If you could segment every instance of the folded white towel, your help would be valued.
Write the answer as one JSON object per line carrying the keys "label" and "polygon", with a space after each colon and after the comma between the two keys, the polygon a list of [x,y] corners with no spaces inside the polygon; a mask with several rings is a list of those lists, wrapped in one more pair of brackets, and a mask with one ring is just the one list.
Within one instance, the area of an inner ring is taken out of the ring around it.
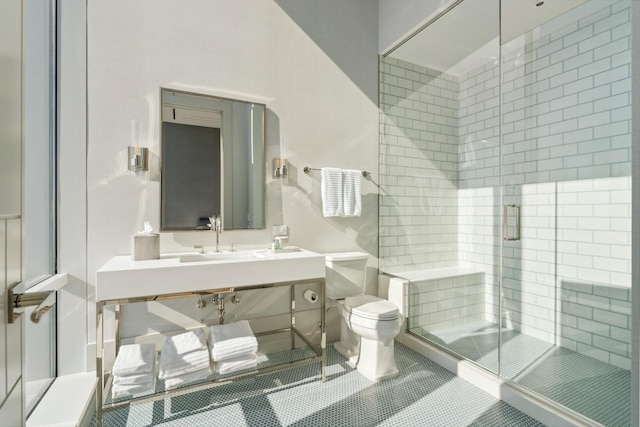
{"label": "folded white towel", "polygon": [[164,353],[161,356],[158,378],[165,379],[208,368],[211,363],[208,350],[205,349],[200,351],[188,353],[177,358],[163,359]]}
{"label": "folded white towel", "polygon": [[210,327],[211,347],[211,356],[214,361],[219,361],[233,358],[257,351],[258,347],[258,343],[247,320],[241,320],[232,323],[220,325],[213,325]]}
{"label": "folded white towel", "polygon": [[342,170],[337,168],[321,168],[321,192],[323,208],[323,215],[326,217],[335,217],[344,215],[343,197],[343,177]]}
{"label": "folded white towel", "polygon": [[204,330],[200,329],[165,338],[163,342],[160,360],[159,374],[159,378],[165,379],[208,368],[210,367],[210,361],[209,352],[205,337]]}
{"label": "folded white towel", "polygon": [[[199,328],[176,335],[168,337],[166,344],[172,347],[172,351],[175,354],[180,355],[199,350],[206,347],[206,338],[204,328]],[[163,344],[163,351],[165,350]]]}
{"label": "folded white towel", "polygon": [[153,377],[154,377],[152,372],[147,372],[149,373],[138,374],[123,376],[113,376],[113,385],[135,385],[144,384],[153,381]]}
{"label": "folded white towel", "polygon": [[179,356],[179,359],[166,360],[161,357],[158,378],[165,379],[181,375],[203,369],[210,367],[211,362],[208,350],[201,350],[203,351],[194,352]]}
{"label": "folded white towel", "polygon": [[360,216],[361,212],[361,182],[362,172],[359,170],[342,170],[343,178],[343,203],[344,215],[345,217]]}
{"label": "folded white towel", "polygon": [[131,385],[122,385],[114,384],[111,389],[111,394],[113,399],[124,397],[129,395],[151,391],[153,388],[153,380],[147,383]]}
{"label": "folded white towel", "polygon": [[256,353],[250,353],[250,354],[239,357],[218,362],[215,363],[216,368],[216,372],[220,374],[226,374],[242,370],[251,369],[255,369],[257,366],[258,357]]}
{"label": "folded white towel", "polygon": [[153,369],[155,358],[155,344],[131,344],[121,346],[113,366],[112,372],[114,376],[123,376],[151,372]]}
{"label": "folded white towel", "polygon": [[166,379],[165,382],[165,390],[169,390],[191,382],[198,381],[207,378],[211,374],[211,370],[208,366],[208,368],[196,371],[182,375]]}

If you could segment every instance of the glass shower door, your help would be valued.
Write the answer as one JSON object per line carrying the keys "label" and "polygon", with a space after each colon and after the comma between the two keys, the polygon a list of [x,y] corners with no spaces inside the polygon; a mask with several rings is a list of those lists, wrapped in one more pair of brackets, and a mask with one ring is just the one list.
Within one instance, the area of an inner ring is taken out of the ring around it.
{"label": "glass shower door", "polygon": [[382,59],[380,104],[384,129],[381,141],[381,197],[380,259],[382,271],[410,279],[408,324],[410,332],[496,373],[499,369],[499,287],[501,182],[500,177],[500,87],[499,0],[465,0],[456,4]]}
{"label": "glass shower door", "polygon": [[542,6],[531,6],[530,15],[540,14],[539,20],[518,28],[508,28],[514,2],[502,1],[501,70],[501,119],[503,194],[502,286],[501,321],[504,339],[501,345],[501,376],[605,425],[630,425],[631,309],[631,63],[631,0],[588,0],[564,3],[565,9],[544,15]]}

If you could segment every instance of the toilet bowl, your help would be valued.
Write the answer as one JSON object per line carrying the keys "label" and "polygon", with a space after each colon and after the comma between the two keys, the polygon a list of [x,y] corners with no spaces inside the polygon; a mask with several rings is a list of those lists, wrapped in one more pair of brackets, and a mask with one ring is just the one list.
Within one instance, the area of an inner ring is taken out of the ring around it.
{"label": "toilet bowl", "polygon": [[394,377],[399,373],[395,363],[394,352],[394,339],[402,329],[404,310],[405,281],[384,275],[379,277],[379,296],[364,295],[366,265],[369,255],[357,252],[326,254],[326,295],[329,300],[337,301],[341,316],[340,341],[334,344],[334,348],[347,359],[350,365],[356,367],[361,374],[372,381],[379,381]]}
{"label": "toilet bowl", "polygon": [[394,352],[394,339],[401,330],[403,319],[397,306],[389,301],[369,295],[346,297],[341,315],[345,323],[353,334],[359,338],[359,351],[357,355],[350,358],[351,362],[355,364],[359,372],[368,379],[376,382],[395,377],[399,372],[395,363]]}

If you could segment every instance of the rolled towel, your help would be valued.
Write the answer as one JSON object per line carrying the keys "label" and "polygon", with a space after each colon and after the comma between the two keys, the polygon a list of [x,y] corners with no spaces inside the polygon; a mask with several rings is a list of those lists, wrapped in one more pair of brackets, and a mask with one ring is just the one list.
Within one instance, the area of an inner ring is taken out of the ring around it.
{"label": "rolled towel", "polygon": [[121,346],[113,366],[112,373],[115,376],[124,376],[152,372],[155,359],[155,344],[131,344]]}
{"label": "rolled towel", "polygon": [[198,381],[207,378],[211,374],[211,370],[208,366],[207,368],[182,375],[174,377],[169,378],[165,380],[165,390],[169,390],[191,382]]}
{"label": "rolled towel", "polygon": [[153,375],[152,371],[147,373],[130,375],[124,376],[113,376],[113,385],[138,385],[147,383],[153,381]]}
{"label": "rolled towel", "polygon": [[213,361],[220,361],[237,357],[253,352],[257,351],[258,347],[258,343],[247,320],[242,320],[221,325],[213,325],[210,327],[211,347],[211,354]]}
{"label": "rolled towel", "polygon": [[114,384],[111,389],[111,394],[113,399],[124,397],[133,394],[147,392],[153,389],[153,380],[147,383],[131,385],[122,385]]}
{"label": "rolled towel", "polygon": [[343,170],[343,196],[344,216],[346,217],[361,216],[361,182],[362,172],[359,170]]}
{"label": "rolled towel", "polygon": [[244,356],[231,359],[223,360],[225,361],[216,362],[216,371],[220,374],[226,374],[242,370],[251,369],[255,369],[257,366],[258,355],[254,352]]}
{"label": "rolled towel", "polygon": [[342,170],[337,168],[321,168],[321,193],[323,208],[323,213],[324,217],[338,217],[344,215],[343,184],[343,177]]}
{"label": "rolled towel", "polygon": [[164,338],[160,359],[159,378],[165,379],[208,368],[210,367],[210,361],[208,347],[206,341],[204,329],[196,329],[196,330],[173,336]]}

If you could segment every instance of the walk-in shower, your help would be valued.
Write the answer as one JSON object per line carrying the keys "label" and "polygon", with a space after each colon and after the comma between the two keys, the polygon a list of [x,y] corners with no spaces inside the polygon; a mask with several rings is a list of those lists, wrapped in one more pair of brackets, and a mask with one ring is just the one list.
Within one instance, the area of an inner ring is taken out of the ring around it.
{"label": "walk-in shower", "polygon": [[604,425],[631,425],[631,302],[631,0],[569,0],[557,2],[461,0],[381,59],[380,105],[382,114],[381,158],[380,259],[381,270],[410,279],[408,323],[409,331],[518,385]]}

